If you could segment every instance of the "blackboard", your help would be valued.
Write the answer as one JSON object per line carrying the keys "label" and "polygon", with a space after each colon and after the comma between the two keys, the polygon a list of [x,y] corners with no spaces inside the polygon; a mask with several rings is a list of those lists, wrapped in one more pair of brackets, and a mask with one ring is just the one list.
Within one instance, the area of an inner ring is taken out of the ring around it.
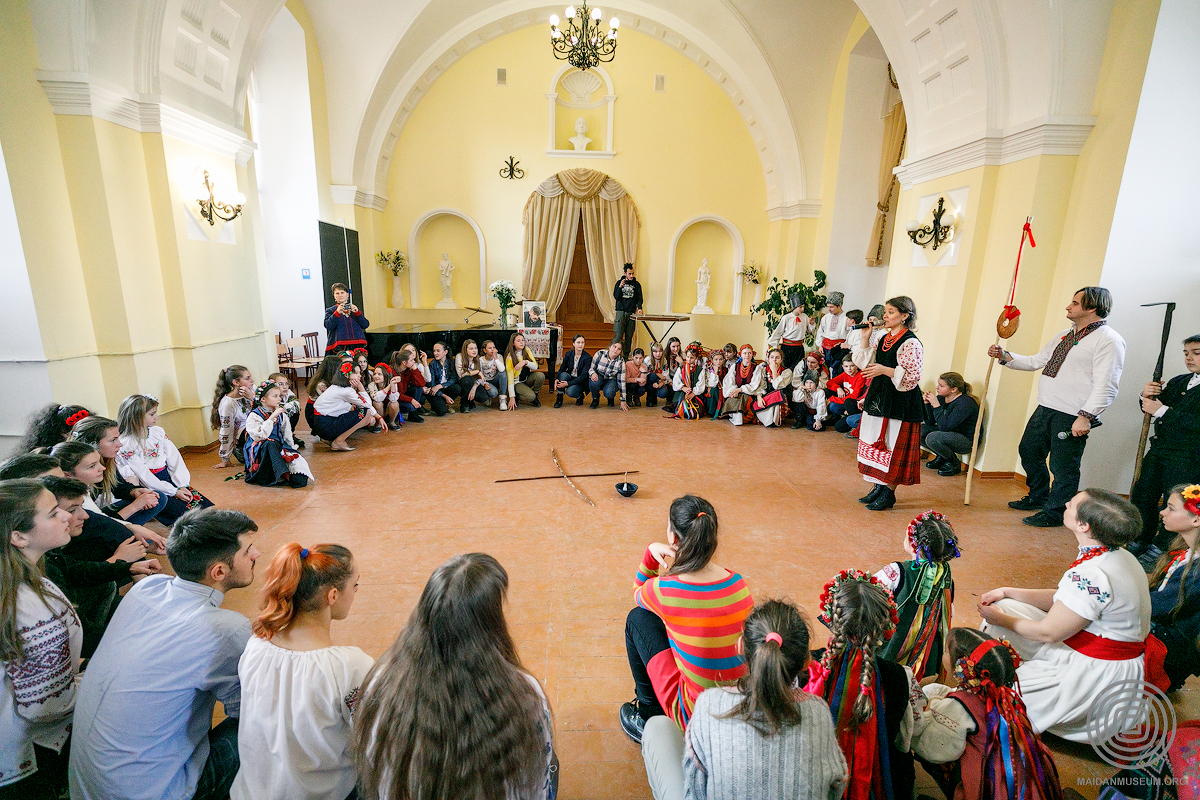
{"label": "blackboard", "polygon": [[[330,287],[333,283],[343,283],[351,288],[353,302],[361,308],[365,306],[362,291],[358,231],[340,226],[319,221],[320,249],[322,274],[321,279],[326,308],[335,304]],[[348,250],[349,274],[347,272],[347,246]]]}

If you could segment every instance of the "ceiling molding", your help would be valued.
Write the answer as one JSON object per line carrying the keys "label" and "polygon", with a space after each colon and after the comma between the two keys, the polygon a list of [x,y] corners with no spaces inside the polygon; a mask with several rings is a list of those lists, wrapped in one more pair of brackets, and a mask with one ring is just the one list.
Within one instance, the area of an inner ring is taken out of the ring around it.
{"label": "ceiling molding", "polygon": [[1002,135],[986,136],[932,155],[913,160],[906,160],[893,170],[905,191],[918,184],[982,166],[1002,165],[1041,155],[1079,155],[1095,123],[1095,117],[1048,117],[1043,120]]}
{"label": "ceiling molding", "polygon": [[819,217],[821,206],[821,200],[805,200],[794,203],[777,205],[767,209],[768,218],[771,222],[798,219],[814,219]]}
{"label": "ceiling molding", "polygon": [[339,205],[353,205],[382,212],[386,207],[388,199],[384,196],[362,191],[355,185],[339,185],[335,184],[330,186],[333,202]]}
{"label": "ceiling molding", "polygon": [[163,103],[153,96],[135,97],[86,74],[39,71],[38,78],[55,114],[94,117],[143,133],[157,133],[184,141],[235,161],[240,165],[246,165],[258,146],[240,132]]}

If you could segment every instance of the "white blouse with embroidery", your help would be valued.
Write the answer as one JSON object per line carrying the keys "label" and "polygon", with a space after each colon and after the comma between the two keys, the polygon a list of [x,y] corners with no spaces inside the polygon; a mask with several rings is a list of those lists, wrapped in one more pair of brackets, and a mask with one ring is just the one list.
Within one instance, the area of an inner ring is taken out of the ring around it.
{"label": "white blouse with embroidery", "polygon": [[[170,441],[162,427],[154,425],[148,429],[146,440],[139,441],[130,435],[120,435],[120,446],[116,458],[118,471],[126,481],[174,496],[177,490],[190,484],[190,473],[177,447]],[[152,473],[166,467],[173,483],[165,482]]]}

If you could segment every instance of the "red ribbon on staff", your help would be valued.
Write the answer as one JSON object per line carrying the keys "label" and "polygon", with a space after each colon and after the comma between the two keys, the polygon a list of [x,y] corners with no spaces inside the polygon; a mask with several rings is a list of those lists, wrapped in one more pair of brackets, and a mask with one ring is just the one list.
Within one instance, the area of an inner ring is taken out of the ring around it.
{"label": "red ribbon on staff", "polygon": [[1006,320],[1011,320],[1019,316],[1021,312],[1013,305],[1015,298],[1015,291],[1018,279],[1021,256],[1026,238],[1028,238],[1031,247],[1036,247],[1036,243],[1032,234],[1031,223],[1027,220],[1022,229],[1022,238],[1018,251],[1018,255],[1012,281],[1010,288],[1010,295],[1008,303],[1004,307],[1004,316]]}

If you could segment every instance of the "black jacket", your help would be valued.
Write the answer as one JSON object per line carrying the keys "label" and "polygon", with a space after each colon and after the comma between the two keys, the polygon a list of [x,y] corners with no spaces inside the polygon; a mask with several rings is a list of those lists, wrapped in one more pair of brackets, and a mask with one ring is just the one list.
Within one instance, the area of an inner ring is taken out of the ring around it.
{"label": "black jacket", "polygon": [[1170,380],[1164,387],[1158,399],[1169,408],[1154,424],[1155,433],[1152,443],[1152,451],[1162,454],[1200,456],[1200,384],[1189,391],[1186,387],[1193,373],[1185,373]]}
{"label": "black jacket", "polygon": [[581,354],[577,374],[574,378],[569,377],[575,364],[575,352],[573,348],[566,353],[562,362],[558,369],[559,374],[566,374],[569,385],[587,387],[589,379],[589,374],[592,358],[586,350]]}
{"label": "black jacket", "polygon": [[614,288],[615,310],[621,312],[633,314],[643,306],[643,295],[640,283],[635,278],[625,282],[623,287],[620,280]]}
{"label": "black jacket", "polygon": [[948,404],[940,400],[940,405],[936,408],[928,404],[924,405],[924,422],[939,431],[948,432],[955,432],[972,438],[979,412],[979,405],[971,396],[963,394]]}

